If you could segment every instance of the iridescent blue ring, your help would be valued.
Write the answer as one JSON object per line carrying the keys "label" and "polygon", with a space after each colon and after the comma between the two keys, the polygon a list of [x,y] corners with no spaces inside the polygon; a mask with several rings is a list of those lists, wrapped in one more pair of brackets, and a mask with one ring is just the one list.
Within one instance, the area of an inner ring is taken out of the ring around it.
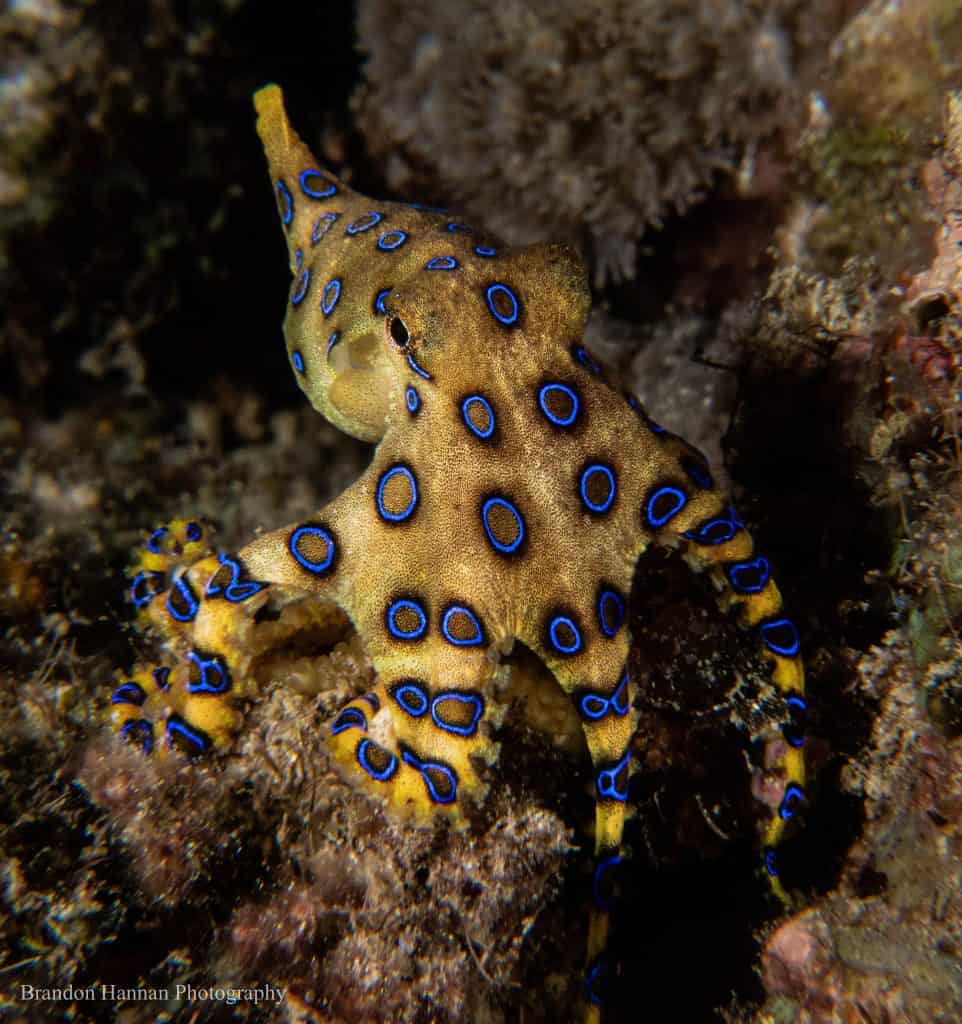
{"label": "iridescent blue ring", "polygon": [[[322,199],[327,198],[335,194],[337,190],[336,186],[332,183],[319,171],[311,167],[300,172],[299,177],[299,183],[302,191],[306,196],[316,199]],[[324,187],[320,189],[314,188],[307,183],[311,177],[320,179],[323,183]]]}
{"label": "iridescent blue ring", "polygon": [[419,395],[415,388],[409,385],[405,391],[405,404],[410,414],[415,415],[418,411],[421,403]]}
{"label": "iridescent blue ring", "polygon": [[681,465],[690,479],[700,488],[706,490],[710,490],[714,485],[713,479],[710,472],[704,463],[694,458],[686,457],[681,460]]}
{"label": "iridescent blue ring", "polygon": [[125,739],[139,742],[143,754],[151,754],[153,747],[153,726],[147,719],[134,719],[124,723],[120,730],[121,734]]}
{"label": "iridescent blue ring", "polygon": [[387,315],[387,311],[384,305],[384,299],[391,293],[391,288],[387,287],[377,292],[373,304],[374,311],[382,315]]}
{"label": "iridescent blue ring", "polygon": [[390,759],[385,767],[379,773],[369,762],[367,753],[370,746],[377,746],[380,750],[385,750],[370,739],[365,738],[358,745],[356,752],[356,759],[364,771],[374,779],[381,782],[387,781],[395,774],[398,764],[396,756],[388,751],[385,751]]}
{"label": "iridescent blue ring", "polygon": [[[525,522],[520,512],[509,500],[499,497],[494,497],[486,499],[482,506],[482,523],[486,534],[489,541],[498,552],[508,555],[513,554],[521,547],[525,537]],[[517,527],[517,534],[514,540],[508,544],[502,544],[494,536],[488,522],[488,516],[491,510],[496,507],[505,508],[513,517]]]}
{"label": "iridescent blue ring", "polygon": [[575,345],[572,349],[572,353],[576,361],[595,375],[600,375],[602,369],[583,345]]}
{"label": "iridescent blue ring", "polygon": [[[755,594],[761,592],[768,583],[770,576],[770,566],[768,560],[761,555],[747,560],[729,563],[723,566],[726,578],[734,591],[739,594]],[[747,573],[748,579],[742,579]]]}
{"label": "iridescent blue ring", "polygon": [[594,872],[593,881],[593,893],[594,901],[597,907],[602,910],[606,910],[610,909],[612,900],[603,897],[601,891],[602,882],[605,872],[613,868],[622,863],[622,857],[616,854],[597,864]]}
{"label": "iridescent blue ring", "polygon": [[210,658],[204,658],[197,652],[193,650],[188,653],[188,657],[199,669],[199,678],[197,682],[188,681],[186,688],[189,693],[221,694],[231,689],[231,679],[229,671],[223,659],[216,655]]}
{"label": "iridescent blue ring", "polygon": [[140,571],[131,582],[130,595],[132,601],[136,607],[141,608],[145,606],[162,591],[163,586],[164,574],[158,571]]}
{"label": "iridescent blue ring", "polygon": [[[481,395],[476,394],[466,397],[461,404],[462,418],[468,429],[477,437],[482,440],[489,440],[496,430],[496,418],[490,402]],[[488,424],[487,429],[479,429],[470,418],[470,410],[475,404],[479,405],[488,416]]]}
{"label": "iridescent blue ring", "polygon": [[432,375],[418,364],[411,353],[406,353],[406,359],[410,368],[423,379],[432,380]]}
{"label": "iridescent blue ring", "polygon": [[377,242],[377,248],[383,251],[391,251],[395,250],[404,244],[408,237],[407,233],[398,229],[394,229],[381,235]]}
{"label": "iridescent blue ring", "polygon": [[299,350],[294,350],[292,353],[292,362],[295,369],[298,373],[303,373],[305,366],[302,354]]}
{"label": "iridescent blue ring", "polygon": [[[464,737],[470,737],[476,732],[479,721],[483,715],[484,707],[482,699],[477,694],[467,694],[454,691],[449,691],[437,695],[431,703],[431,714],[434,725],[443,730]],[[473,711],[471,721],[466,726],[454,725],[444,721],[438,713],[438,705],[449,700],[472,706]]]}
{"label": "iridescent blue ring", "polygon": [[[391,467],[383,473],[379,481],[376,494],[377,509],[380,516],[389,522],[398,523],[406,521],[414,512],[418,503],[418,490],[416,478],[410,469],[406,466],[398,464]],[[383,500],[384,489],[391,480],[399,474],[406,479],[410,488],[410,499],[408,505],[400,512],[392,512],[387,509]]]}
{"label": "iridescent blue ring", "polygon": [[278,179],[276,186],[277,192],[283,202],[283,207],[281,213],[282,222],[285,226],[289,226],[293,219],[294,205],[293,198],[286,184],[282,179]]}
{"label": "iridescent blue ring", "polygon": [[338,343],[340,339],[340,332],[334,331],[330,336],[326,344],[325,353],[326,358],[329,358],[331,352]]}
{"label": "iridescent blue ring", "polygon": [[630,750],[625,752],[622,758],[614,767],[602,770],[597,777],[597,790],[600,797],[613,799],[619,802],[626,802],[628,793],[626,787],[623,791],[618,788],[618,776],[627,766],[630,756]]}
{"label": "iridescent blue ring", "polygon": [[173,714],[168,717],[165,729],[168,747],[172,747],[175,734],[181,736],[196,748],[198,754],[206,753],[212,744],[208,735],[202,730],[194,728],[178,715]]}
{"label": "iridescent blue ring", "polygon": [[338,735],[342,732],[352,728],[359,728],[366,731],[368,727],[367,719],[361,709],[354,707],[349,707],[342,710],[335,718],[331,726],[331,735]]}
{"label": "iridescent blue ring", "polygon": [[371,211],[349,225],[346,230],[347,234],[352,236],[370,229],[382,220],[382,215],[376,211]]}
{"label": "iridescent blue ring", "polygon": [[[483,628],[475,613],[465,606],[456,604],[448,607],[443,616],[441,626],[442,633],[445,639],[454,646],[463,647],[483,645],[484,639]],[[469,619],[474,631],[467,639],[459,639],[451,632],[450,623],[451,618],[456,615],[464,615]]]}
{"label": "iridescent blue ring", "polygon": [[496,255],[497,251],[495,248],[481,246],[479,245],[474,247],[474,252],[478,255],[484,257],[492,257]]}
{"label": "iridescent blue ring", "polygon": [[325,316],[329,316],[336,306],[340,296],[341,290],[341,283],[340,279],[334,278],[326,285],[322,294],[322,298],[320,307]]}
{"label": "iridescent blue ring", "polygon": [[795,783],[790,783],[785,790],[783,798],[779,806],[779,815],[782,820],[791,820],[794,816],[800,803],[804,801],[805,795],[801,787]]}
{"label": "iridescent blue ring", "polygon": [[[624,622],[625,614],[625,603],[623,598],[615,589],[605,588],[600,592],[598,600],[597,611],[600,629],[605,637],[612,638],[617,634]],[[615,606],[611,613],[611,605]]]}
{"label": "iridescent blue ring", "polygon": [[146,694],[140,685],[134,682],[125,682],[116,688],[111,695],[111,704],[129,704],[140,706],[146,701]]}
{"label": "iridescent blue ring", "polygon": [[[407,598],[403,598],[394,600],[389,606],[386,613],[386,624],[389,631],[396,639],[408,641],[417,640],[423,637],[427,629],[427,617],[425,611],[417,601]],[[402,631],[396,624],[395,619],[398,613],[405,610],[414,611],[419,623],[411,630],[407,632]]]}
{"label": "iridescent blue ring", "polygon": [[734,509],[729,517],[719,516],[705,521],[692,530],[685,531],[684,537],[697,543],[708,546],[712,546],[728,542],[734,537],[741,525],[734,516]]}
{"label": "iridescent blue ring", "polygon": [[[336,544],[330,532],[323,527],[311,525],[305,525],[297,528],[292,532],[288,545],[289,551],[298,563],[307,571],[317,575],[323,574],[329,571],[333,565],[336,549]],[[313,560],[308,558],[299,551],[299,545],[305,536],[319,537],[326,543],[327,549],[325,556],[320,560]]]}
{"label": "iridescent blue ring", "polygon": [[433,271],[438,270],[449,271],[457,268],[457,261],[453,256],[447,255],[433,257],[425,266],[425,269]]}
{"label": "iridescent blue ring", "polygon": [[392,696],[405,713],[416,718],[422,717],[428,709],[429,703],[428,697],[422,688],[412,683],[408,682],[395,687],[392,691]]}
{"label": "iridescent blue ring", "polygon": [[[615,499],[617,492],[617,487],[614,473],[610,467],[602,463],[593,463],[586,467],[580,477],[579,485],[581,500],[590,512],[597,514],[603,514],[609,511]],[[588,491],[588,482],[595,475],[600,473],[607,479],[609,489],[607,496],[603,501],[596,503],[589,498]]]}
{"label": "iridescent blue ring", "polygon": [[147,550],[154,554],[160,554],[162,553],[158,545],[163,537],[169,533],[168,527],[160,527],[151,534],[146,543]]}
{"label": "iridescent blue ring", "polygon": [[240,582],[242,567],[237,560],[224,553],[219,553],[219,566],[229,568],[231,572],[231,578],[225,586],[216,585],[214,581],[219,574],[219,570],[215,571],[208,580],[204,593],[204,597],[215,597],[222,593],[227,600],[233,603],[239,603],[253,596],[264,588],[266,584],[253,581]]}
{"label": "iridescent blue ring", "polygon": [[185,537],[188,542],[194,542],[200,539],[202,532],[200,526],[195,522],[189,522],[186,527],[185,532]]}
{"label": "iridescent blue ring", "polygon": [[[457,791],[457,779],[452,769],[446,765],[439,762],[422,761],[408,750],[402,750],[402,756],[403,760],[418,771],[428,790],[429,795],[433,802],[441,804],[447,804],[452,802],[456,799]],[[437,771],[446,777],[450,785],[450,792],[446,794],[440,794],[430,774],[430,770]]]}
{"label": "iridescent blue ring", "polygon": [[[666,524],[687,505],[687,495],[677,487],[669,485],[663,485],[655,490],[649,497],[645,509],[646,519],[649,525],[655,528],[660,528]],[[656,516],[654,512],[654,504],[665,495],[674,498],[674,504],[668,511]]]}
{"label": "iridescent blue ring", "polygon": [[[577,392],[567,385],[555,382],[543,385],[539,390],[538,395],[539,406],[548,420],[556,426],[565,427],[571,426],[579,415],[580,402]],[[555,391],[563,394],[571,401],[571,409],[569,414],[565,417],[555,415],[549,408],[547,402],[547,396]]]}
{"label": "iridescent blue ring", "polygon": [[338,218],[339,214],[331,212],[326,212],[318,216],[312,228],[311,239],[312,245],[317,245],[330,229]]}
{"label": "iridescent blue ring", "polygon": [[[506,326],[512,326],[518,322],[520,310],[519,303],[513,291],[507,286],[501,283],[493,283],[485,291],[488,308],[497,321]],[[496,309],[494,300],[496,295],[502,295],[506,297],[511,306],[511,312],[505,316]]]}
{"label": "iridescent blue ring", "polygon": [[[199,609],[199,604],[183,572],[173,582],[165,600],[165,606],[169,614],[178,622],[191,622],[196,616]],[[178,595],[184,603],[185,609],[178,608],[174,605],[173,601]]]}
{"label": "iridescent blue ring", "polygon": [[309,268],[304,268],[300,273],[291,296],[291,302],[293,306],[299,305],[303,300],[307,292],[311,278],[311,272]]}
{"label": "iridescent blue ring", "polygon": [[471,229],[465,224],[457,222],[449,222],[446,226],[446,230],[451,233],[458,232],[465,232],[470,233]]}
{"label": "iridescent blue ring", "polygon": [[773,848],[769,847],[764,850],[764,863],[766,871],[771,878],[779,878],[779,871],[776,851]]}
{"label": "iridescent blue ring", "polygon": [[[760,633],[762,641],[769,650],[778,655],[786,657],[793,657],[799,653],[800,643],[797,628],[787,617],[773,620],[769,620],[760,626]],[[787,638],[772,638],[770,634],[777,631],[782,631],[788,634]]]}
{"label": "iridescent blue ring", "polygon": [[[557,653],[568,656],[576,654],[582,649],[583,643],[580,631],[571,617],[558,614],[549,622],[548,633],[551,643]],[[567,627],[573,634],[573,639],[566,644],[559,639],[558,632],[563,627]]]}

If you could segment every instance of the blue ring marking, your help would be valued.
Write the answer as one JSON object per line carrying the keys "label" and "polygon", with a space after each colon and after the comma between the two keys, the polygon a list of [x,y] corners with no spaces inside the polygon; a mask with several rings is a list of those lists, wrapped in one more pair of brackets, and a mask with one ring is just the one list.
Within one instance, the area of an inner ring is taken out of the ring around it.
{"label": "blue ring marking", "polygon": [[[436,696],[431,703],[431,716],[435,725],[442,730],[464,737],[470,737],[476,732],[478,724],[483,714],[484,706],[482,699],[475,694],[466,694],[455,691],[447,691]],[[458,703],[473,705],[473,714],[470,723],[465,726],[453,725],[444,721],[440,716],[437,709],[439,704],[450,699]]]}
{"label": "blue ring marking", "polygon": [[[513,291],[507,286],[501,283],[495,283],[487,287],[485,292],[488,308],[497,321],[506,326],[512,326],[517,323],[520,313],[519,302]],[[496,310],[494,303],[494,295],[505,295],[512,306],[512,312],[508,315],[503,315]]]}
{"label": "blue ring marking", "polygon": [[321,214],[315,222],[312,229],[311,238],[312,246],[317,244],[323,238],[333,225],[338,218],[340,214],[329,212]]}
{"label": "blue ring marking", "polygon": [[[524,520],[519,510],[508,500],[498,497],[487,498],[482,507],[482,523],[486,534],[489,541],[498,552],[508,555],[514,554],[520,547],[524,540],[526,530]],[[517,537],[509,544],[505,545],[500,543],[494,536],[488,523],[488,515],[493,507],[500,507],[505,509],[514,517],[517,527]]]}
{"label": "blue ring marking", "polygon": [[189,522],[186,527],[185,532],[185,537],[188,542],[194,542],[200,539],[202,532],[200,526],[195,522]]}
{"label": "blue ring marking", "polygon": [[[611,508],[617,493],[617,487],[614,474],[610,467],[601,463],[594,463],[585,468],[580,477],[579,488],[582,501],[589,511],[596,514],[604,514]],[[589,479],[597,473],[601,473],[606,477],[609,487],[609,492],[607,498],[601,502],[596,504],[591,501],[588,495],[587,488]]]}
{"label": "blue ring marking", "polygon": [[341,283],[340,279],[334,278],[326,285],[322,294],[322,298],[320,307],[325,316],[329,316],[336,306],[340,296],[341,290]]}
{"label": "blue ring marking", "polygon": [[447,231],[452,233],[457,232],[465,232],[470,233],[471,229],[470,227],[462,223],[456,222],[449,222],[446,226]]}
{"label": "blue ring marking", "polygon": [[[580,401],[577,393],[569,386],[559,383],[550,383],[544,385],[539,389],[538,396],[539,405],[543,413],[550,422],[557,426],[564,427],[571,426],[578,417],[580,406]],[[547,404],[547,395],[555,391],[560,392],[567,396],[571,402],[571,411],[567,417],[557,416],[551,412]]]}
{"label": "blue ring marking", "polygon": [[[654,528],[660,528],[666,524],[686,506],[688,499],[684,492],[678,488],[670,485],[665,485],[656,489],[650,496],[646,504],[645,512],[647,523]],[[660,516],[654,515],[654,505],[661,498],[667,495],[675,498],[675,505]]]}
{"label": "blue ring marking", "polygon": [[170,667],[162,666],[153,670],[152,674],[155,684],[161,690],[166,692],[169,688],[169,683]]}
{"label": "blue ring marking", "polygon": [[[292,533],[288,545],[289,551],[295,559],[305,570],[318,575],[325,573],[332,567],[336,550],[336,544],[330,532],[319,526],[306,525],[297,528]],[[314,536],[322,538],[327,545],[327,553],[321,561],[314,561],[301,554],[298,547],[304,536]]]}
{"label": "blue ring marking", "polygon": [[[306,196],[316,199],[325,199],[337,193],[337,187],[326,179],[320,171],[312,168],[308,168],[300,172],[299,177],[299,183],[302,191]],[[325,187],[319,190],[308,185],[308,179],[312,177],[318,178],[323,182]]]}
{"label": "blue ring marking", "polygon": [[[768,583],[770,576],[770,565],[766,558],[760,556],[754,558],[724,565],[724,573],[730,585],[735,592],[741,594],[755,594],[761,592]],[[748,579],[743,581],[739,580],[742,574],[748,574]]]}
{"label": "blue ring marking", "polygon": [[364,714],[359,708],[353,707],[349,707],[342,710],[335,718],[331,725],[331,735],[338,735],[342,732],[352,728],[359,728],[366,731],[368,727],[367,719]]}
{"label": "blue ring marking", "polygon": [[294,350],[292,353],[292,362],[295,369],[298,373],[303,373],[305,366],[302,354],[299,350]]}
{"label": "blue ring marking", "polygon": [[603,898],[601,891],[601,886],[605,872],[616,867],[623,862],[623,858],[616,854],[597,864],[594,872],[593,881],[593,896],[595,904],[600,910],[607,911],[611,907],[613,900],[610,898]]}
{"label": "blue ring marking", "polygon": [[304,268],[301,272],[298,278],[293,292],[291,296],[291,302],[294,307],[298,306],[303,300],[307,292],[311,278],[311,272],[309,268]]}
{"label": "blue ring marking", "polygon": [[211,741],[208,735],[203,731],[192,727],[178,715],[171,715],[167,721],[165,729],[168,747],[173,747],[173,734],[177,734],[183,737],[197,748],[199,754],[205,753],[210,749]]}
{"label": "blue ring marking", "polygon": [[581,710],[585,717],[595,721],[599,720],[605,716],[608,712],[610,704],[610,700],[594,693],[587,693],[582,696],[580,703]]}
{"label": "blue ring marking", "polygon": [[777,856],[776,851],[770,847],[764,850],[763,858],[766,871],[771,878],[778,878],[779,874]]}
{"label": "blue ring marking", "polygon": [[432,379],[432,375],[421,367],[410,353],[406,353],[406,357],[408,364],[413,371],[424,379],[430,380]]}
{"label": "blue ring marking", "polygon": [[[612,588],[604,588],[599,595],[597,609],[599,625],[604,636],[611,639],[617,634],[624,622],[625,614],[625,602],[621,595]],[[612,603],[614,604],[614,615],[606,613],[606,607]]]}
{"label": "blue ring marking", "polygon": [[600,995],[596,990],[596,986],[606,965],[602,958],[598,957],[586,970],[584,981],[584,993],[586,1001],[593,1006],[600,1006],[602,1002]]}
{"label": "blue ring marking", "polygon": [[135,719],[126,722],[121,728],[120,733],[126,739],[138,742],[144,754],[151,754],[153,747],[153,726],[147,719]]}
{"label": "blue ring marking", "polygon": [[293,219],[294,207],[293,198],[286,184],[282,179],[278,179],[276,185],[276,189],[284,204],[281,214],[282,223],[285,227],[290,225]]}
{"label": "blue ring marking", "polygon": [[141,608],[148,604],[156,596],[162,591],[164,575],[161,571],[145,571],[138,573],[131,582],[130,591],[131,600],[137,608]]}
{"label": "blue ring marking", "polygon": [[253,596],[264,588],[266,584],[254,581],[241,582],[240,577],[242,570],[239,562],[222,552],[219,556],[220,565],[228,567],[231,571],[231,579],[224,588],[213,586],[213,581],[217,574],[216,571],[211,577],[205,589],[205,597],[215,596],[223,591],[224,597],[233,603],[239,603]]}
{"label": "blue ring marking", "polygon": [[783,737],[790,746],[796,748],[802,747],[805,743],[805,730],[808,708],[806,701],[799,695],[793,693],[786,697],[785,703],[789,710],[790,720],[782,724],[781,729]]}
{"label": "blue ring marking", "polygon": [[145,545],[148,551],[159,556],[162,552],[158,546],[160,541],[169,531],[168,527],[160,527],[153,532],[148,539]]}
{"label": "blue ring marking", "polygon": [[374,226],[382,220],[382,214],[376,211],[371,211],[349,225],[346,230],[347,234],[352,236],[368,230]]}
{"label": "blue ring marking", "polygon": [[410,414],[415,415],[419,410],[421,402],[419,395],[415,388],[409,385],[405,391],[405,404]]}
{"label": "blue ring marking", "polygon": [[375,713],[380,709],[380,702],[376,695],[373,692],[369,691],[361,695],[360,699],[366,701]]}
{"label": "blue ring marking", "polygon": [[[496,418],[491,403],[481,395],[475,394],[464,399],[461,405],[462,418],[468,429],[477,437],[482,440],[490,439],[496,428]],[[471,420],[469,410],[475,403],[479,404],[488,415],[489,423],[486,430],[479,429]]]}
{"label": "blue ring marking", "polygon": [[[169,614],[178,622],[192,622],[199,609],[199,604],[186,578],[184,572],[173,581],[165,601],[165,606]],[[174,607],[172,600],[178,595],[186,605],[186,610],[181,610]]]}
{"label": "blue ring marking", "polygon": [[[189,693],[198,693],[221,694],[231,688],[231,679],[227,666],[219,656],[208,658],[201,657],[197,652],[192,650],[188,654],[188,659],[198,666],[200,677],[196,683],[188,681],[186,688]],[[213,682],[208,679],[208,671],[214,676]]]}
{"label": "blue ring marking", "polygon": [[134,682],[125,682],[114,690],[111,696],[111,704],[129,704],[140,706],[146,701],[146,694],[140,685]]}
{"label": "blue ring marking", "polygon": [[786,788],[783,798],[779,806],[778,812],[781,819],[787,821],[792,819],[795,815],[797,811],[798,805],[804,801],[805,795],[803,789],[795,783],[790,783]]}
{"label": "blue ring marking", "polygon": [[[427,616],[420,604],[414,600],[406,598],[400,598],[390,604],[386,613],[386,624],[391,635],[400,640],[417,640],[424,636],[427,629]],[[398,612],[409,609],[414,612],[418,618],[418,625],[410,632],[402,632],[396,625],[394,620]]]}
{"label": "blue ring marking", "polygon": [[[762,641],[767,648],[774,653],[786,657],[793,657],[798,654],[800,647],[798,632],[794,624],[787,617],[765,622],[760,628],[760,634]],[[778,630],[784,630],[790,635],[788,642],[770,639],[769,633]]]}
{"label": "blue ring marking", "polygon": [[495,248],[487,247],[478,245],[474,247],[474,252],[478,255],[484,257],[492,257],[496,255],[497,251]]}
{"label": "blue ring marking", "polygon": [[626,715],[630,708],[630,704],[628,700],[628,693],[629,673],[626,668],[615,691],[610,698],[610,704],[612,709],[617,715],[622,716]]}
{"label": "blue ring marking", "polygon": [[[429,795],[433,802],[441,804],[453,803],[457,794],[457,779],[453,771],[448,766],[438,762],[421,761],[408,750],[402,750],[402,759],[418,771],[428,790]],[[430,770],[436,770],[447,778],[452,789],[448,795],[439,794],[434,782],[429,773]]]}
{"label": "blue ring marking", "polygon": [[[454,604],[448,607],[443,616],[441,626],[442,633],[445,639],[454,646],[463,647],[482,645],[484,641],[483,629],[477,616],[466,606]],[[474,634],[466,639],[457,639],[450,630],[450,619],[455,615],[466,615],[474,628]]]}
{"label": "blue ring marking", "polygon": [[600,797],[613,799],[619,802],[626,802],[628,793],[626,779],[626,787],[624,791],[620,791],[617,787],[618,783],[618,776],[627,766],[630,756],[630,751],[626,751],[621,760],[612,768],[602,770],[597,777],[597,789]]}
{"label": "blue ring marking", "polygon": [[683,537],[703,545],[716,545],[728,542],[735,536],[742,524],[736,520],[733,509],[730,518],[721,516],[710,519],[700,524],[693,530],[685,531]]}
{"label": "blue ring marking", "polygon": [[374,311],[383,315],[387,315],[387,311],[384,305],[384,300],[390,293],[392,289],[389,287],[381,290],[376,294],[373,304]]}
{"label": "blue ring marking", "polygon": [[[563,615],[556,615],[549,624],[548,633],[551,643],[557,653],[568,656],[578,654],[583,647],[583,643],[580,631],[571,617]],[[562,644],[558,637],[558,629],[566,625],[574,634],[574,639],[567,645]]]}
{"label": "blue ring marking", "polygon": [[329,357],[330,353],[340,339],[340,332],[335,331],[330,336],[326,344],[325,356]]}
{"label": "blue ring marking", "polygon": [[601,375],[601,367],[594,359],[583,345],[575,345],[572,349],[572,355],[579,364],[594,374]]}
{"label": "blue ring marking", "polygon": [[646,426],[656,435],[661,436],[668,433],[666,429],[655,421],[650,419],[646,419]]}
{"label": "blue ring marking", "polygon": [[421,687],[411,682],[407,682],[394,688],[392,695],[403,711],[412,717],[420,718],[428,711],[429,702],[427,695]]}
{"label": "blue ring marking", "polygon": [[714,486],[714,482],[710,472],[705,464],[693,458],[682,458],[681,463],[682,467],[690,479],[700,488],[705,490],[709,490]]}
{"label": "blue ring marking", "polygon": [[404,244],[408,237],[407,232],[397,229],[383,233],[379,238],[377,242],[377,248],[383,251],[391,251],[395,250]]}
{"label": "blue ring marking", "polygon": [[[396,756],[373,742],[370,738],[365,738],[358,745],[356,752],[356,758],[359,764],[365,772],[377,781],[384,782],[389,780],[396,772],[398,765]],[[390,759],[385,768],[378,773],[368,761],[367,752],[370,746],[376,746],[387,753]]]}
{"label": "blue ring marking", "polygon": [[434,257],[425,264],[425,269],[430,270],[440,270],[449,271],[457,268],[457,261],[453,256],[445,255]]}
{"label": "blue ring marking", "polygon": [[[396,523],[403,522],[410,518],[417,506],[419,497],[417,483],[414,475],[409,468],[401,464],[397,464],[385,471],[379,481],[376,494],[377,509],[380,516],[388,522]],[[402,512],[392,513],[385,506],[383,502],[383,492],[388,482],[400,473],[408,482],[411,490],[411,496],[408,505]]]}

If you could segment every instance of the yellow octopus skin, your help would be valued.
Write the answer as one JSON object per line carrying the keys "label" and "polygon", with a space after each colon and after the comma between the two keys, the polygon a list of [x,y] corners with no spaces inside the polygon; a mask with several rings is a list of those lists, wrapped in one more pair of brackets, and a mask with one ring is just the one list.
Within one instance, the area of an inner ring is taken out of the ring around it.
{"label": "yellow octopus skin", "polygon": [[276,636],[325,623],[324,607],[337,606],[357,628],[379,676],[376,690],[346,705],[330,724],[330,750],[342,773],[397,814],[424,823],[439,814],[462,826],[465,805],[486,795],[480,765],[496,763],[499,749],[491,734],[503,711],[493,691],[499,652],[518,639],[537,654],[576,705],[594,766],[596,807],[596,904],[589,927],[586,1020],[600,1020],[597,982],[609,924],[602,875],[619,860],[635,715],[625,608],[636,562],[649,543],[680,548],[692,569],[710,573],[723,609],[735,606],[771,664],[784,724],[765,739],[785,788],[765,832],[765,865],[774,890],[784,899],[774,851],[803,797],[804,679],[796,627],[785,616],[770,570],[699,452],[649,419],[637,400],[611,386],[581,340],[590,302],[585,267],[572,249],[553,243],[511,249],[438,211],[373,200],[352,191],[318,163],[289,125],[280,88],[270,84],[255,95],[258,123],[288,247],[293,278],[284,327],[288,353],[299,384],[315,408],[343,431],[376,444],[371,464],[362,477],[314,516],[258,537],[233,558],[210,550],[198,525],[178,520],[152,535],[137,567],[132,593],[142,618],[165,637],[176,664],[162,669],[140,668],[115,691],[112,707],[116,726],[149,751],[227,749],[241,725],[243,701],[256,696],[249,643],[254,615],[274,593],[315,598],[273,624]]}

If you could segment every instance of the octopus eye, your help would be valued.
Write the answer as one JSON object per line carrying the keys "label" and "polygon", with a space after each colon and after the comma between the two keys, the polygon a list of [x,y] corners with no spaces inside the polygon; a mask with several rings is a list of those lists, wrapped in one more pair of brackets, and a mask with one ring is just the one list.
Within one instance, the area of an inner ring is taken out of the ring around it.
{"label": "octopus eye", "polygon": [[397,317],[393,317],[390,322],[389,330],[392,338],[399,348],[404,349],[408,345],[410,338],[408,330],[406,326],[401,319]]}

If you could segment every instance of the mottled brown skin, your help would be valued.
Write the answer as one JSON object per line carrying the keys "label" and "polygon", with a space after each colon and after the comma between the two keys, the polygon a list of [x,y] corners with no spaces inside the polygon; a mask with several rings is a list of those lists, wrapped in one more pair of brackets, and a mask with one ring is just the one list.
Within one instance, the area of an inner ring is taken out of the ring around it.
{"label": "mottled brown skin", "polygon": [[[628,773],[627,753],[635,722],[626,670],[630,641],[624,611],[636,562],[649,543],[683,548],[693,569],[710,568],[723,605],[740,604],[743,623],[757,628],[790,724],[802,703],[803,677],[794,627],[780,616],[781,598],[764,561],[753,558],[753,544],[696,450],[650,421],[635,400],[613,388],[580,343],[590,301],[584,266],[572,250],[557,244],[508,249],[441,214],[372,200],[352,192],[319,165],[288,124],[279,88],[271,85],[257,93],[258,127],[269,161],[295,274],[284,332],[297,379],[315,407],[344,431],[377,443],[370,468],[312,519],[263,535],[240,551],[240,578],[304,590],[343,609],[358,629],[380,678],[376,690],[343,708],[332,724],[331,749],[343,772],[398,813],[425,821],[438,812],[461,824],[464,802],[485,796],[477,761],[496,763],[499,748],[489,734],[502,715],[491,686],[500,653],[517,638],[537,653],[578,707],[596,773],[597,849],[601,873],[620,848]],[[766,834],[769,872],[778,891],[772,851],[801,794],[804,766],[797,729],[771,741],[786,789]],[[201,602],[195,627],[205,635],[228,638],[227,615],[248,616],[264,594],[248,602]],[[601,907],[594,913],[588,947],[592,962],[604,948],[608,918]],[[220,647],[234,673],[240,661],[227,642]],[[227,693],[200,695],[209,702],[231,703]],[[232,717],[214,741],[237,728]]]}

